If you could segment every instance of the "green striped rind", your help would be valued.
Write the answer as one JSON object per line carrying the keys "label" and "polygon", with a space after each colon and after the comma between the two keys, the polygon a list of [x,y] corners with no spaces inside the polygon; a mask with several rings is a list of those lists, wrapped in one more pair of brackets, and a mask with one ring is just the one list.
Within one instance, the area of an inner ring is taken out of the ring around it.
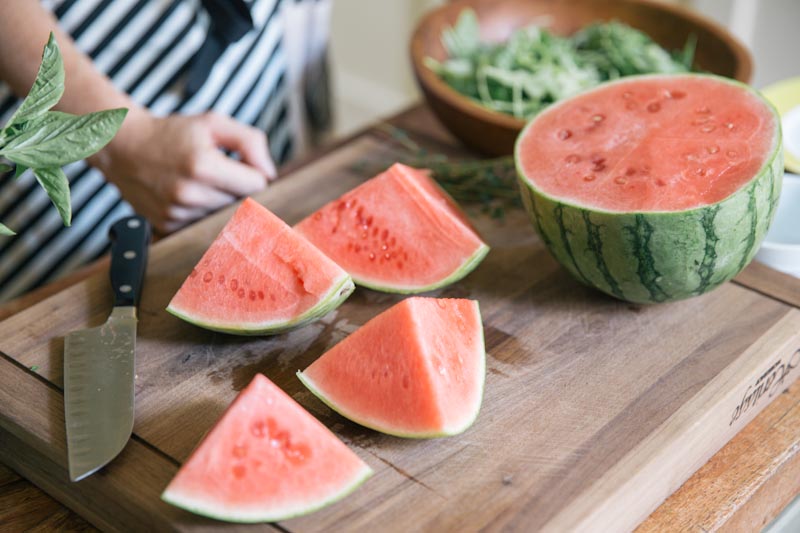
{"label": "green striped rind", "polygon": [[341,305],[352,293],[355,288],[352,278],[347,275],[329,291],[329,293],[314,306],[299,316],[286,320],[258,323],[245,323],[209,322],[194,315],[189,310],[178,308],[171,304],[165,309],[170,313],[185,321],[208,330],[245,336],[272,335],[281,333],[304,326],[324,316]]}
{"label": "green striped rind", "polygon": [[[750,182],[727,198],[715,204],[685,211],[620,213],[588,208],[549,196],[526,179],[519,164],[519,139],[517,143],[516,161],[522,198],[532,223],[554,257],[577,279],[619,299],[640,303],[651,303],[677,300],[705,293],[735,276],[752,260],[771,223],[780,193],[783,164],[782,144],[779,117],[772,106],[746,85],[731,80],[712,76],[758,95],[773,111],[778,126],[771,153],[763,166]],[[527,126],[517,139],[526,137]]]}

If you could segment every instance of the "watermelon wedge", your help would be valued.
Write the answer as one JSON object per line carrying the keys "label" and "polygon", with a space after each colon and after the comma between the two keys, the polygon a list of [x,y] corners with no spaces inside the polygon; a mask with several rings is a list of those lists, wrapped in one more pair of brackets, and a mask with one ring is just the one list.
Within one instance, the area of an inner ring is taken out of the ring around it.
{"label": "watermelon wedge", "polygon": [[473,424],[481,407],[485,370],[485,353],[482,324],[477,301],[462,299],[441,299],[416,297],[404,300],[374,318],[323,355],[297,376],[313,393],[333,409],[356,423],[396,436],[418,438],[447,436],[461,433]]}
{"label": "watermelon wedge", "polygon": [[263,375],[257,374],[250,384],[238,396],[180,469],[161,496],[164,501],[197,514],[232,522],[263,522],[283,520],[315,511],[347,495],[372,474],[372,470],[323,425]]}
{"label": "watermelon wedge", "polygon": [[166,310],[190,323],[212,330],[243,335],[275,334],[313,321],[339,306],[354,290],[353,282],[347,273],[276,216],[249,197],[241,205],[172,299]]}
{"label": "watermelon wedge", "polygon": [[415,293],[432,290],[457,281],[467,275],[483,260],[489,249],[451,198],[423,171],[400,164],[396,165],[323,207],[295,226],[297,230],[350,274],[357,284],[384,292]]}
{"label": "watermelon wedge", "polygon": [[550,106],[529,123],[518,138],[515,154],[523,200],[534,226],[554,257],[580,281],[622,300],[643,303],[670,301],[703,294],[735,276],[752,260],[771,222],[780,192],[783,166],[779,117],[771,105],[750,87],[728,79],[706,75],[684,74],[626,77]]}

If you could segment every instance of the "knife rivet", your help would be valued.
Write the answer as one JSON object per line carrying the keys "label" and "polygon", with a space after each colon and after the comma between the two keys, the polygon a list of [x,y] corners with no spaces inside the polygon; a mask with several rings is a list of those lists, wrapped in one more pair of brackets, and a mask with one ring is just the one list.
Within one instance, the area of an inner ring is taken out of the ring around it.
{"label": "knife rivet", "polygon": [[122,285],[119,287],[119,291],[123,293],[128,293],[132,291],[132,287],[130,285],[124,284],[126,285]]}
{"label": "knife rivet", "polygon": [[127,250],[129,251],[125,251],[123,255],[124,258],[130,260],[134,259],[136,256],[136,252],[132,250]]}
{"label": "knife rivet", "polygon": [[132,219],[127,222],[127,226],[132,229],[138,228],[141,224],[139,220],[137,219]]}

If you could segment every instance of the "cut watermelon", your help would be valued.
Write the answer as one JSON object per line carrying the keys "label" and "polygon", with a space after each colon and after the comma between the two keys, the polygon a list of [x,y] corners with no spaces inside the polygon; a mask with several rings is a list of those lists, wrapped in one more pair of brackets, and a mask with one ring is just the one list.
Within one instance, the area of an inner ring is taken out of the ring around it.
{"label": "cut watermelon", "polygon": [[417,298],[404,300],[374,318],[323,355],[303,372],[298,372],[298,377],[319,398],[342,415],[360,424],[388,434],[417,438],[453,435],[464,431],[475,421],[481,406],[485,369],[485,353],[481,318],[477,300]]}
{"label": "cut watermelon", "polygon": [[480,263],[489,250],[452,199],[423,171],[396,163],[386,171],[325,206],[298,224],[295,228],[349,273],[357,284],[385,292],[414,293],[432,290],[452,283],[464,277]]}
{"label": "cut watermelon", "polygon": [[340,305],[353,292],[354,284],[347,273],[277,217],[252,199],[246,199],[238,209],[175,295],[167,308],[169,312],[189,322],[211,330],[248,335],[273,334],[305,324],[326,314]]}
{"label": "cut watermelon", "polygon": [[711,75],[634,76],[607,84],[549,107],[534,119],[519,136],[515,153],[523,199],[535,227],[555,258],[578,279],[620,299],[644,303],[674,300],[702,294],[732,278],[752,259],[771,222],[781,187],[782,163],[780,123],[775,111],[755,90],[737,82]]}
{"label": "cut watermelon", "polygon": [[279,388],[262,375],[257,374],[248,387],[242,391],[172,480],[162,495],[162,500],[198,514],[232,522],[258,522],[277,521],[312,512],[347,495],[372,474],[372,470],[325,427]]}

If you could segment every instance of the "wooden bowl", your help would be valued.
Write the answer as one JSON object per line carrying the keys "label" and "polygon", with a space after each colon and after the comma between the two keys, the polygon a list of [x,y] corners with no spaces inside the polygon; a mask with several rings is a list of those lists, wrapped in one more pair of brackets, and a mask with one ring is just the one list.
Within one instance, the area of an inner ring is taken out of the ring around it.
{"label": "wooden bowl", "polygon": [[427,102],[441,122],[468,147],[486,155],[508,155],[512,153],[515,139],[526,122],[508,115],[487,109],[451,88],[423,63],[427,55],[441,61],[448,57],[440,39],[445,27],[454,25],[460,12],[466,8],[473,8],[479,18],[482,40],[496,42],[505,41],[514,30],[530,25],[537,18],[547,17],[549,29],[560,35],[569,35],[589,24],[598,21],[618,20],[644,32],[667,50],[682,49],[688,37],[693,34],[698,38],[694,67],[749,83],[752,72],[752,58],[746,48],[721,26],[685,8],[652,0],[462,0],[449,3],[426,14],[415,29],[411,43],[411,56],[414,73]]}

